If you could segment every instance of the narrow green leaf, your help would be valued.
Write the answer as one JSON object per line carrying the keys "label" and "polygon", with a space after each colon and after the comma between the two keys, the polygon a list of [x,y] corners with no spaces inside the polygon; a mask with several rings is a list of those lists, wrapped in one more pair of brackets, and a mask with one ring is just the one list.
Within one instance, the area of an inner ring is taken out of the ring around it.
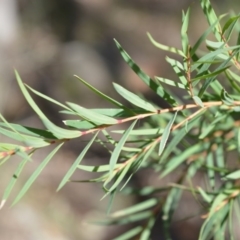
{"label": "narrow green leaf", "polygon": [[28,136],[20,134],[13,132],[10,131],[0,127],[0,133],[12,139],[16,140],[25,144],[32,147],[38,148],[50,145],[50,143],[43,139],[42,139],[35,137]]}
{"label": "narrow green leaf", "polygon": [[195,103],[199,106],[203,108],[204,106],[202,101],[198,96],[194,96],[192,97]]}
{"label": "narrow green leaf", "polygon": [[186,85],[185,87],[185,85],[178,82],[176,82],[172,80],[164,78],[159,77],[155,77],[155,79],[168,85],[173,86],[184,89],[188,88],[187,87]]}
{"label": "narrow green leaf", "polygon": [[137,235],[142,231],[142,227],[141,226],[137,226],[139,227],[136,227],[132,229],[117,237],[112,240],[130,240]]}
{"label": "narrow green leaf", "polygon": [[128,101],[132,103],[132,104],[137,106],[148,111],[152,112],[156,112],[156,108],[150,103],[142,99],[138,96],[127,90],[121,86],[115,83],[113,83],[113,85],[116,91],[124,98]]}
{"label": "narrow green leaf", "polygon": [[[223,49],[224,53],[226,50],[225,48],[224,50],[225,43],[223,41],[219,42],[212,41],[208,40],[206,40],[206,45],[209,47],[214,49],[215,50],[219,49]],[[221,53],[221,50],[220,51]]]}
{"label": "narrow green leaf", "polygon": [[[35,137],[40,137],[47,138],[53,140],[51,139],[56,139],[56,138],[52,133],[47,130],[40,129],[29,127],[22,125],[10,123],[8,125],[4,124],[6,123],[0,122],[0,126],[1,126],[8,129],[15,129],[15,132],[17,132],[21,134],[24,134],[29,135]],[[7,126],[10,125],[11,127]]]}
{"label": "narrow green leaf", "polygon": [[101,176],[102,177],[92,179],[78,180],[69,180],[69,182],[80,183],[101,183],[105,181],[107,179],[108,175],[109,174],[105,174]]}
{"label": "narrow green leaf", "polygon": [[172,158],[171,159],[171,160],[167,162],[166,166],[163,168],[166,169],[162,172],[161,177],[163,177],[170,173],[171,172],[175,169],[183,162],[188,158],[194,154],[198,152],[204,151],[203,150],[204,144],[200,143],[198,143],[188,148],[184,151],[178,157],[178,155]]}
{"label": "narrow green leaf", "polygon": [[137,204],[123,210],[118,211],[112,214],[112,217],[122,217],[127,215],[134,214],[141,211],[145,211],[145,210],[154,206],[158,203],[158,200],[154,198],[147,200],[143,202]]}
{"label": "narrow green leaf", "polygon": [[113,184],[110,188],[111,189],[106,189],[105,183],[104,185],[105,189],[108,193],[107,194],[110,192],[114,191],[122,181],[128,172],[131,166],[131,165],[129,162],[121,171],[116,178],[115,182]]}
{"label": "narrow green leaf", "polygon": [[0,117],[2,120],[4,125],[12,131],[19,135],[22,135],[9,123],[8,123],[6,119],[5,119],[1,113],[0,112]]}
{"label": "narrow green leaf", "polygon": [[48,128],[54,135],[55,136],[60,139],[64,138],[68,139],[75,138],[81,136],[81,132],[80,131],[76,131],[64,129],[57,126],[50,121],[48,119],[39,108],[33,100],[23,83],[17,71],[15,71],[16,78],[18,82],[20,88],[24,96],[29,104],[37,114],[47,129]]}
{"label": "narrow green leaf", "polygon": [[[213,9],[209,0],[201,0],[201,6],[206,17],[210,26],[214,24],[218,19],[216,15],[214,10]],[[221,34],[219,33],[223,32],[221,30],[220,24],[216,24],[213,30],[213,32],[215,36],[218,41],[221,41]]]}
{"label": "narrow green leaf", "polygon": [[4,143],[0,143],[0,152],[10,151],[11,150],[20,149],[24,148],[24,147],[14,144]]}
{"label": "narrow green leaf", "polygon": [[171,105],[177,105],[177,103],[173,97],[167,92],[163,89],[163,87],[158,84],[151,78],[140,69],[139,67],[131,58],[127,53],[115,39],[114,40],[122,56],[125,61],[129,66],[142,80],[150,88],[157,94],[165,100]]}
{"label": "narrow green leaf", "polygon": [[114,191],[110,192],[109,203],[108,204],[107,211],[107,215],[109,215],[111,211],[113,204],[113,202],[117,192],[115,189]]}
{"label": "narrow green leaf", "polygon": [[66,126],[78,129],[89,129],[96,128],[98,125],[99,127],[99,125],[92,123],[88,121],[82,120],[64,120],[63,122]]}
{"label": "narrow green leaf", "polygon": [[179,143],[195,125],[199,124],[200,119],[198,118],[202,115],[198,115],[192,119],[188,124],[188,132],[187,132],[185,128],[180,129],[173,138],[170,142],[165,149],[165,150],[161,156],[159,160],[160,163],[163,163],[169,156],[174,149]]}
{"label": "narrow green leaf", "polygon": [[78,167],[80,163],[84,157],[88,150],[91,146],[93,143],[95,139],[98,134],[98,131],[89,142],[77,158],[70,168],[66,174],[63,178],[58,187],[57,190],[58,191],[68,182],[72,175]]}
{"label": "narrow green leaf", "polygon": [[234,101],[229,95],[225,89],[222,89],[221,95],[221,99],[224,104],[229,105],[233,105]]}
{"label": "narrow green leaf", "polygon": [[59,102],[54,99],[50,98],[50,97],[43,94],[37,91],[29,86],[25,84],[25,86],[35,94],[46,100],[55,104],[71,112],[72,113],[74,113],[70,108],[63,104]]}
{"label": "narrow green leaf", "polygon": [[125,132],[115,148],[112,154],[110,160],[110,164],[109,162],[110,166],[109,177],[110,179],[112,175],[118,159],[123,146],[124,146],[125,143],[127,139],[135,125],[137,121],[136,119]]}
{"label": "narrow green leaf", "polygon": [[207,172],[208,176],[208,180],[212,189],[214,189],[215,183],[215,173],[213,169],[212,169],[214,166],[213,153],[210,151],[212,151],[211,148],[209,148],[207,157],[206,158],[206,162],[208,166]]}
{"label": "narrow green leaf", "polygon": [[[106,165],[94,166],[78,165],[77,168],[78,168],[85,171],[92,172],[107,172],[111,169],[110,168],[109,164]],[[117,164],[116,163],[115,168],[121,167],[120,166],[123,164]]]}
{"label": "narrow green leaf", "polygon": [[230,240],[234,240],[235,239],[234,236],[234,222],[232,221],[236,220],[234,218],[234,205],[235,201],[233,200],[231,200],[229,204],[230,204],[229,219],[228,224],[229,230]]}
{"label": "narrow green leaf", "polygon": [[[215,154],[216,154],[216,163],[217,167],[224,169],[225,169],[225,155],[223,147],[222,143],[221,145],[220,143],[217,147]],[[224,176],[224,172],[220,172],[220,175],[223,176]]]}
{"label": "narrow green leaf", "polygon": [[[182,194],[182,190],[178,188],[172,188],[169,193],[163,207],[163,214],[162,218],[164,223],[164,227],[166,235],[169,237],[169,233],[172,217],[174,212],[178,205],[178,203],[180,200]],[[168,237],[167,239],[169,239]]]}
{"label": "narrow green leaf", "polygon": [[[137,114],[147,113],[146,112],[146,111],[142,109],[131,109],[127,110],[118,108],[101,108],[95,109],[97,108],[88,109],[90,110],[99,113],[106,116],[113,117],[128,117],[133,116]],[[62,110],[61,113],[69,115],[76,115],[75,112],[72,114],[73,113],[66,110]]]}
{"label": "narrow green leaf", "polygon": [[110,124],[110,125],[118,123],[118,120],[115,119],[101,114],[95,112],[85,108],[73,103],[68,102],[67,104],[83,118],[95,123],[102,124]]}
{"label": "narrow green leaf", "polygon": [[[213,239],[213,238],[217,240],[225,240],[225,238],[224,234],[221,234],[225,231],[224,230],[220,228],[224,227],[224,226],[227,219],[228,211],[227,205],[226,205],[218,211],[212,216],[207,218],[204,222],[201,227],[201,230],[199,236],[199,240]],[[218,234],[221,233],[220,235]]]}
{"label": "narrow green leaf", "polygon": [[[159,128],[153,128],[149,129],[140,129],[132,130],[130,134],[131,135],[138,135],[142,136],[143,135],[159,135],[163,133],[163,129]],[[122,130],[112,130],[111,132],[113,133],[122,134],[126,131]]]}
{"label": "narrow green leaf", "polygon": [[[220,207],[222,203],[228,196],[228,194],[222,191],[222,192],[219,193],[214,199],[209,212],[208,217],[206,220],[207,222],[218,210],[219,212],[219,205]],[[233,189],[232,192],[234,191]]]}
{"label": "narrow green leaf", "polygon": [[[224,44],[225,43],[223,43],[221,48],[217,48],[217,49],[206,54],[202,57],[200,58],[195,61],[194,62],[191,67],[191,71],[193,71],[202,66],[203,70],[199,72],[197,76],[199,76],[201,72],[205,74],[208,69],[214,62],[215,59],[219,57],[224,55],[227,56],[223,59],[227,61],[229,58],[229,51],[234,50],[238,50],[240,47],[240,46],[228,47],[227,49]],[[230,58],[231,61],[233,57],[232,55],[232,58]],[[205,63],[207,65],[202,65]]]}
{"label": "narrow green leaf", "polygon": [[234,179],[239,179],[240,177],[240,170],[238,170],[231,172],[231,173],[226,175],[224,178],[231,179],[236,180]]}
{"label": "narrow green leaf", "polygon": [[[185,56],[188,56],[188,50],[189,44],[187,32],[188,30],[189,18],[190,14],[190,10],[189,7],[186,13],[187,14],[182,13],[183,17],[182,15],[182,21],[181,36],[183,52]],[[187,68],[184,69],[187,70]]]}
{"label": "narrow green leaf", "polygon": [[211,33],[213,29],[219,22],[220,18],[218,19],[212,24],[210,26],[200,37],[194,45],[191,50],[190,53],[191,56],[195,56],[194,55],[197,49],[198,51],[199,47],[202,43],[203,43],[207,36]]}
{"label": "narrow green leaf", "polygon": [[212,196],[208,195],[201,187],[198,187],[199,192],[202,197],[207,203],[211,203],[212,199]]}
{"label": "narrow green leaf", "polygon": [[102,220],[93,222],[94,224],[109,225],[122,225],[126,224],[135,223],[141,221],[145,219],[149,219],[152,215],[152,211],[150,210],[151,211],[146,211],[130,215],[124,218],[111,218],[106,220]]}
{"label": "narrow green leaf", "polygon": [[148,186],[146,187],[144,187],[140,189],[136,189],[134,188],[128,187],[123,190],[123,193],[127,195],[133,194],[137,194],[139,196],[147,196],[160,192],[164,192],[169,190],[171,188],[168,186],[162,187],[156,188],[158,187]]}
{"label": "narrow green leaf", "polygon": [[23,159],[19,165],[18,166],[16,170],[13,175],[13,176],[5,190],[3,196],[0,206],[0,210],[1,209],[7,200],[13,188],[21,173],[25,165],[28,161],[28,159]]}
{"label": "narrow green leaf", "polygon": [[[229,81],[229,82],[233,89],[237,91],[239,95],[240,91],[240,87],[233,77],[230,70],[229,69],[225,71],[225,75]],[[240,77],[238,75],[237,76],[240,80]]]}
{"label": "narrow green leaf", "polygon": [[153,216],[149,219],[147,224],[145,228],[142,232],[141,237],[140,235],[140,240],[149,240],[150,238],[151,232],[153,231],[151,231],[153,227],[156,220],[156,218],[153,213]]}
{"label": "narrow green leaf", "polygon": [[140,154],[139,160],[135,159],[134,163],[133,172],[134,173],[138,171],[139,169],[152,154],[157,144],[158,143],[151,144],[151,147],[146,151],[142,152],[141,156]]}
{"label": "narrow green leaf", "polygon": [[174,53],[179,55],[183,57],[187,57],[186,56],[181,50],[174,47],[170,47],[166,45],[161,44],[154,40],[150,33],[147,33],[147,35],[150,40],[154,46],[162,50]]}
{"label": "narrow green leaf", "polygon": [[5,157],[3,155],[2,157],[0,152],[0,161],[1,159],[0,163],[0,167],[2,165],[6,162],[8,161],[6,160],[9,160],[11,156],[9,155]]}
{"label": "narrow green leaf", "polygon": [[125,190],[124,189],[128,183],[132,178],[133,177],[133,173],[132,172],[125,182],[121,187],[119,191]]}
{"label": "narrow green leaf", "polygon": [[15,148],[15,153],[16,155],[21,157],[22,159],[26,159],[31,162],[32,160],[30,156],[28,155],[30,154],[28,154],[23,150],[21,148],[17,148],[16,150]]}
{"label": "narrow green leaf", "polygon": [[230,66],[225,66],[227,67],[224,67],[213,72],[205,74],[206,75],[202,75],[191,79],[192,83],[193,82],[197,80],[201,80],[199,79],[203,80],[206,80],[211,77],[215,77],[214,78],[216,77],[221,73],[228,69]]}
{"label": "narrow green leaf", "polygon": [[202,133],[200,134],[199,139],[204,139],[208,134],[212,132],[212,131],[216,126],[216,124],[222,121],[226,121],[227,115],[223,114],[219,115],[221,116],[216,116],[213,122],[212,120],[210,126],[208,123],[207,126],[204,126],[203,129]]}
{"label": "narrow green leaf", "polygon": [[128,117],[133,116],[137,114],[141,114],[146,112],[145,111],[141,109],[131,109],[127,110],[123,109],[105,108],[100,108],[96,109],[89,109],[91,110],[98,113],[111,117]]}
{"label": "narrow green leaf", "polygon": [[226,35],[225,36],[226,41],[228,41],[230,38],[235,26],[236,26],[237,23],[239,19],[240,15],[236,16],[235,16],[229,19],[228,20],[224,25],[222,30],[222,34]]}
{"label": "narrow green leaf", "polygon": [[76,75],[73,76],[75,77],[82,83],[95,93],[104,99],[121,108],[125,108],[125,106],[114,99],[111,98],[94,87],[85,81],[81,78]]}
{"label": "narrow green leaf", "polygon": [[29,178],[22,188],[13,202],[12,205],[15,205],[25,194],[43,170],[52,158],[56,153],[62,146],[64,143],[64,142],[60,144],[42,161],[38,167]]}
{"label": "narrow green leaf", "polygon": [[174,71],[175,72],[179,79],[185,87],[185,90],[188,85],[188,82],[185,75],[186,75],[184,68],[179,61],[176,60],[168,57],[166,57],[166,61],[171,65]]}
{"label": "narrow green leaf", "polygon": [[159,150],[158,154],[161,155],[164,150],[170,134],[172,126],[176,118],[178,112],[176,111],[173,117],[169,122],[165,129],[164,129],[160,143]]}
{"label": "narrow green leaf", "polygon": [[204,82],[198,94],[199,97],[201,98],[206,90],[209,86],[216,78],[219,73],[218,71],[222,72],[220,71],[224,70],[223,71],[227,69],[229,67],[226,67],[226,66],[236,54],[238,52],[234,52],[228,59],[221,63],[219,67],[214,71],[216,73],[215,76],[209,78],[205,81]]}

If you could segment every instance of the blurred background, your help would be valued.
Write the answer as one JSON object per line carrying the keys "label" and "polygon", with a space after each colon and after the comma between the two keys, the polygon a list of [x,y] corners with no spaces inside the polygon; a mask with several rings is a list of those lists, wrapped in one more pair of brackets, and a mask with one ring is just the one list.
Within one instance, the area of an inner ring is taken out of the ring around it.
{"label": "blurred background", "polygon": [[[190,40],[193,44],[207,27],[207,23],[201,10],[199,1],[183,0],[67,0],[0,0],[0,111],[9,121],[35,127],[41,127],[41,123],[24,99],[16,83],[13,70],[17,69],[25,82],[35,89],[56,99],[61,102],[69,101],[74,102],[86,107],[105,107],[109,106],[79,83],[72,75],[77,75],[107,94],[116,97],[111,82],[117,82],[134,92],[143,94],[161,106],[161,100],[157,98],[148,89],[134,74],[123,61],[114,43],[113,38],[117,39],[124,48],[145,72],[152,76],[161,76],[173,79],[176,78],[165,60],[166,53],[154,48],[145,34],[149,31],[158,42],[181,48],[180,36],[181,20],[182,11],[191,6],[191,18],[189,30]],[[94,239],[103,240],[113,239],[116,235],[122,232],[124,228],[98,226],[88,223],[89,219],[102,218],[106,212],[107,201],[99,201],[103,193],[100,185],[84,184],[68,184],[59,193],[55,191],[61,179],[69,168],[84,145],[78,141],[66,145],[47,167],[24,198],[12,209],[8,203],[0,212],[0,240],[90,240]],[[176,225],[173,229],[173,239],[190,240],[197,238],[199,218]],[[10,162],[1,167],[0,172],[1,176],[0,189],[1,195],[19,162],[18,158],[12,158]],[[25,170],[12,195],[11,200],[47,153],[41,150]],[[57,124],[62,125],[62,120],[57,107],[35,97],[37,103],[50,119]],[[235,0],[216,0],[211,2],[219,15],[233,9],[237,14],[239,10],[239,2]],[[95,147],[85,160],[86,164],[100,163],[108,160],[107,156]],[[121,209],[139,200],[125,197],[118,197],[115,203],[115,209]],[[138,179],[138,185],[149,183],[156,180],[151,176]],[[160,226],[155,226],[153,239],[162,239]],[[196,207],[190,200],[191,196],[186,196],[183,208]],[[74,176],[80,179],[86,179],[91,177],[82,171]],[[0,135],[0,142],[7,141],[4,137]]]}

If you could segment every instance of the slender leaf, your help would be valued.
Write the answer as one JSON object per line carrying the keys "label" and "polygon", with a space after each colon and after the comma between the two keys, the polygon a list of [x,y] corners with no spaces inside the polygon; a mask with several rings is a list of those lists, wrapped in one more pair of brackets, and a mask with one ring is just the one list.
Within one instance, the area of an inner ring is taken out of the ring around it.
{"label": "slender leaf", "polygon": [[186,86],[183,84],[176,82],[175,81],[164,78],[159,77],[155,77],[155,79],[168,85],[173,86],[184,89],[186,89]]}
{"label": "slender leaf", "polygon": [[141,237],[140,235],[140,240],[149,240],[150,238],[151,232],[153,231],[151,231],[154,225],[155,221],[156,220],[154,214],[148,221],[148,222],[145,228],[142,232]]}
{"label": "slender leaf", "polygon": [[176,105],[177,103],[173,97],[167,92],[163,89],[163,87],[159,85],[151,78],[141,70],[139,66],[135,63],[127,53],[116,40],[114,40],[122,56],[125,61],[130,67],[143,81],[146,84],[157,94],[165,100],[171,105]]}
{"label": "slender leaf", "polygon": [[147,33],[148,37],[154,46],[162,50],[171,52],[179,55],[183,57],[185,57],[187,56],[183,53],[184,52],[178,49],[173,47],[169,47],[169,46],[161,44],[154,40],[150,33]]}
{"label": "slender leaf", "polygon": [[233,180],[238,179],[240,178],[240,170],[235,170],[237,171],[234,171],[226,175],[224,178],[231,179],[235,179]]}
{"label": "slender leaf", "polygon": [[185,87],[186,85],[185,90],[188,85],[188,82],[185,75],[185,71],[183,67],[177,60],[169,58],[170,57],[166,57],[166,60],[172,67],[179,79],[182,83]]}
{"label": "slender leaf", "polygon": [[113,217],[120,217],[132,214],[134,214],[141,211],[145,211],[145,210],[154,206],[158,203],[157,199],[153,198],[148,200],[147,200],[143,202],[137,204],[128,208],[126,208],[123,210],[118,211],[112,214]]}
{"label": "slender leaf", "polygon": [[15,172],[14,173],[12,178],[9,183],[4,192],[0,206],[1,206],[0,209],[1,209],[7,200],[9,196],[12,191],[13,188],[21,173],[24,167],[28,161],[28,159],[23,159],[19,165],[18,166]]}
{"label": "slender leaf", "polygon": [[[92,172],[108,172],[110,168],[110,166],[108,165],[92,166],[80,165],[78,165],[77,168],[78,168],[85,171]],[[115,167],[116,168],[120,167],[122,165],[120,164],[116,164]]]}
{"label": "slender leaf", "polygon": [[229,19],[228,20],[223,27],[222,32],[222,34],[224,34],[227,42],[230,38],[235,26],[236,26],[237,23],[239,19],[240,15],[237,16],[235,16]]}
{"label": "slender leaf", "polygon": [[78,76],[76,75],[74,75],[77,79],[91,90],[98,95],[104,99],[121,108],[125,108],[124,105],[123,105],[114,99],[111,98],[94,87],[88,83]]}
{"label": "slender leaf", "polygon": [[113,184],[110,188],[111,189],[106,189],[106,187],[104,184],[105,189],[107,192],[111,192],[115,190],[122,181],[127,174],[131,166],[131,163],[128,163],[128,164],[124,166],[124,167],[120,172],[116,178],[116,179]]}
{"label": "slender leaf", "polygon": [[38,148],[50,145],[51,144],[47,141],[43,139],[35,137],[28,136],[21,134],[13,132],[10,131],[0,127],[0,133],[12,139],[16,140],[25,144],[32,147]]}
{"label": "slender leaf", "polygon": [[199,192],[204,200],[208,203],[211,203],[212,199],[212,196],[208,195],[201,187],[198,187]]}
{"label": "slender leaf", "polygon": [[[200,0],[201,6],[206,17],[210,26],[214,24],[218,19],[216,15],[214,10],[211,5],[210,0]],[[221,30],[220,24],[216,24],[213,30],[215,36],[218,41],[221,41],[221,34],[219,33],[223,32]]]}
{"label": "slender leaf", "polygon": [[15,71],[15,74],[20,88],[24,96],[30,105],[33,109],[38,115],[41,120],[46,127],[48,129],[58,138],[64,138],[68,139],[75,138],[81,136],[81,132],[79,131],[67,130],[59,127],[54,124],[49,120],[48,119],[39,108],[33,100],[23,83],[17,71]]}
{"label": "slender leaf", "polygon": [[150,103],[142,99],[136,95],[131,92],[127,90],[121,86],[115,83],[113,83],[113,85],[116,91],[124,98],[128,101],[137,106],[148,111],[152,112],[156,112],[156,110],[154,106]]}
{"label": "slender leaf", "polygon": [[160,143],[159,150],[158,154],[161,155],[164,150],[170,134],[172,126],[176,118],[178,112],[175,112],[174,116],[173,117],[168,124],[164,130]]}
{"label": "slender leaf", "polygon": [[[56,139],[56,138],[52,133],[47,130],[40,129],[29,127],[22,125],[10,123],[8,125],[4,124],[6,123],[0,122],[0,126],[1,126],[9,130],[13,129],[11,128],[15,129],[15,132],[17,132],[21,134],[21,135],[24,134],[35,137],[41,137],[49,139]],[[11,127],[7,126],[10,125]]]}
{"label": "slender leaf", "polygon": [[198,96],[201,98],[206,90],[209,86],[216,78],[218,74],[218,70],[219,71],[221,72],[224,68],[224,70],[228,68],[229,67],[224,67],[227,65],[237,52],[236,51],[233,55],[232,53],[232,56],[228,58],[228,59],[221,63],[221,65],[217,68],[215,72],[215,76],[211,77],[204,82],[199,92]]}
{"label": "slender leaf", "polygon": [[102,124],[114,124],[118,123],[118,120],[115,119],[101,114],[97,113],[85,108],[73,103],[68,103],[70,102],[66,103],[83,118],[95,123]]}
{"label": "slender leaf", "polygon": [[191,122],[189,122],[188,127],[188,131],[185,131],[187,130],[183,128],[176,133],[176,134],[170,142],[165,149],[165,150],[161,156],[159,162],[161,163],[165,161],[171,153],[173,150],[179,143],[187,134],[193,127],[199,123],[199,119],[200,115],[199,115],[194,118],[193,118]]}
{"label": "slender leaf", "polygon": [[48,96],[46,96],[46,95],[39,92],[35,90],[29,86],[25,84],[25,86],[35,94],[43,98],[43,99],[47,99],[46,100],[55,104],[71,112],[72,113],[74,113],[70,108],[63,104],[59,102],[54,99],[53,99]]}
{"label": "slender leaf", "polygon": [[198,96],[194,96],[192,97],[195,103],[199,106],[203,108],[204,106],[202,101]]}
{"label": "slender leaf", "polygon": [[63,178],[58,187],[57,190],[58,191],[68,182],[72,175],[78,167],[80,163],[84,157],[88,150],[91,146],[93,143],[95,139],[98,134],[98,131],[89,142],[77,158],[70,168],[66,174]]}
{"label": "slender leaf", "polygon": [[127,139],[130,134],[130,133],[134,127],[137,121],[136,119],[125,132],[115,148],[111,156],[109,164],[110,166],[109,177],[110,179],[112,175],[118,159],[123,146],[124,146],[125,143]]}
{"label": "slender leaf", "polygon": [[52,158],[56,153],[62,146],[64,143],[64,142],[60,144],[44,159],[38,167],[29,178],[22,188],[13,202],[12,205],[15,205],[25,194],[43,170]]}
{"label": "slender leaf", "polygon": [[208,152],[208,154],[206,158],[206,162],[208,166],[207,175],[208,173],[208,178],[211,188],[214,189],[215,183],[215,173],[213,169],[212,169],[214,166],[213,153],[210,151],[212,151],[211,147]]}
{"label": "slender leaf", "polygon": [[167,237],[168,240],[169,238],[169,231],[170,225],[173,215],[174,212],[178,205],[179,200],[180,200],[182,192],[182,190],[177,188],[172,188],[169,193],[166,200],[164,205],[163,208],[163,214],[162,218],[164,222],[164,225],[165,233]]}
{"label": "slender leaf", "polygon": [[163,177],[170,173],[171,172],[187,159],[187,158],[191,156],[195,153],[203,151],[203,146],[205,146],[201,143],[196,144],[188,148],[181,153],[181,155],[173,157],[166,165],[165,168],[166,169],[162,172],[161,177]]}
{"label": "slender leaf", "polygon": [[137,235],[142,231],[142,227],[138,226],[139,227],[136,227],[128,231],[121,235],[116,238],[112,239],[115,240],[130,240]]}
{"label": "slender leaf", "polygon": [[212,31],[219,22],[219,20],[222,18],[217,19],[213,24],[210,25],[210,26],[199,38],[192,48],[190,52],[190,55],[193,56],[194,56],[194,55],[196,51],[197,49],[198,51],[199,46],[203,43],[206,38]]}
{"label": "slender leaf", "polygon": [[[189,19],[190,14],[190,10],[189,7],[185,15],[184,11],[182,14],[183,15],[182,17],[182,21],[181,36],[183,52],[185,56],[188,56],[189,46],[187,31],[188,31]],[[187,67],[185,69],[187,72]]]}
{"label": "slender leaf", "polygon": [[97,127],[98,125],[87,121],[77,120],[64,120],[63,122],[66,126],[78,129],[91,129]]}

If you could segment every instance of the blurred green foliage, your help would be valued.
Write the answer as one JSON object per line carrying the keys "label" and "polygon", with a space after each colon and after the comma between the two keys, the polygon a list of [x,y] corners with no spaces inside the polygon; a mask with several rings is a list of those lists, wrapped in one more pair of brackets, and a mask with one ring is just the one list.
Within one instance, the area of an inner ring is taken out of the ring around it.
{"label": "blurred green foliage", "polygon": [[[177,77],[178,81],[161,77],[151,77],[144,72],[115,39],[116,45],[125,62],[138,76],[168,107],[161,109],[155,104],[114,82],[113,87],[119,95],[129,102],[128,106],[103,93],[87,82],[76,76],[78,80],[95,94],[112,105],[112,108],[103,108],[89,109],[71,102],[61,103],[23,83],[18,73],[16,72],[17,81],[22,93],[45,127],[41,129],[10,123],[1,114],[0,133],[17,143],[0,143],[0,165],[8,163],[13,155],[17,155],[21,160],[3,195],[1,207],[5,204],[24,167],[31,162],[37,150],[51,145],[55,147],[42,161],[23,186],[13,201],[13,206],[21,199],[61,147],[69,141],[86,135],[91,137],[59,184],[58,191],[69,182],[90,182],[102,184],[103,198],[110,198],[106,219],[98,220],[97,224],[113,225],[134,224],[133,228],[119,236],[114,240],[136,239],[147,240],[153,238],[153,230],[160,218],[166,239],[172,239],[170,228],[182,197],[187,192],[191,193],[198,205],[194,212],[189,212],[185,218],[197,215],[204,219],[197,239],[237,239],[239,232],[235,219],[240,220],[239,156],[240,150],[240,120],[239,116],[240,106],[240,82],[239,71],[240,33],[239,16],[232,13],[217,16],[209,0],[200,0],[201,6],[209,26],[193,45],[188,38],[188,28],[190,21],[190,9],[182,13],[181,49],[157,43],[149,33],[149,40],[158,48],[172,54],[166,58]],[[30,93],[33,93],[51,103],[58,105],[66,118],[71,115],[71,119],[64,120],[65,128],[59,127],[46,116],[35,102]],[[99,144],[108,154],[110,163],[103,165],[84,165],[82,161],[93,144]],[[144,175],[147,171],[158,176],[156,180],[163,181],[167,178],[172,179],[162,186],[157,183],[136,188],[131,182],[134,176],[139,173]],[[115,199],[119,194],[134,195],[141,197],[142,201],[129,207],[112,213],[111,209]],[[86,180],[71,179],[76,170],[100,174],[97,178]],[[181,99],[171,91],[172,87],[180,88],[185,94]],[[199,49],[203,44],[207,45],[205,51]],[[113,128],[124,125],[122,130]],[[176,59],[171,57],[176,54]]]}

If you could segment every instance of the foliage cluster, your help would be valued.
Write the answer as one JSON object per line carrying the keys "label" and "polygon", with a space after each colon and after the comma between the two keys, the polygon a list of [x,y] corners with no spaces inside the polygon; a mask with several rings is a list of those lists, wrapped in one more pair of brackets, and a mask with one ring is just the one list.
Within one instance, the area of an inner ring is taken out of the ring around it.
{"label": "foliage cluster", "polygon": [[[42,161],[26,182],[15,198],[13,204],[17,203],[24,195],[57,152],[67,141],[86,135],[92,136],[60,183],[58,191],[68,182],[72,181],[71,177],[75,171],[85,171],[99,173],[99,177],[85,181],[103,184],[104,197],[109,197],[108,216],[102,223],[107,224],[121,224],[136,223],[134,227],[114,240],[135,239],[150,240],[151,231],[160,213],[165,231],[166,239],[171,239],[168,231],[176,209],[184,191],[192,193],[202,210],[199,214],[204,220],[199,234],[199,239],[235,239],[233,218],[240,222],[240,188],[239,184],[240,122],[239,114],[240,108],[240,78],[238,74],[240,67],[239,57],[240,47],[240,34],[239,15],[227,14],[217,17],[209,0],[201,0],[200,3],[210,27],[201,35],[195,44],[190,44],[188,37],[188,30],[190,11],[183,12],[181,33],[182,49],[166,46],[155,41],[152,36],[148,34],[150,40],[158,48],[178,55],[176,60],[166,56],[166,61],[170,64],[179,79],[176,81],[160,77],[151,78],[139,67],[115,39],[115,43],[124,60],[129,66],[149,88],[168,104],[167,108],[161,109],[153,103],[115,83],[113,85],[115,91],[135,107],[130,108],[101,92],[82,79],[76,76],[79,81],[93,92],[112,104],[114,108],[102,109],[87,109],[74,103],[69,102],[63,104],[35,90],[23,83],[16,71],[17,82],[26,100],[42,121],[46,129],[38,129],[10,123],[1,115],[0,133],[20,143],[14,144],[0,142],[0,153],[1,165],[9,161],[12,155],[18,155],[21,160],[9,184],[5,190],[1,205],[3,207],[26,164],[30,163],[36,150],[52,145],[57,145]],[[178,176],[175,182],[170,183],[163,187],[148,186],[138,189],[126,186],[135,173],[143,169],[150,169],[158,174],[161,179],[174,173]],[[58,127],[48,119],[31,97],[30,92],[62,108],[62,114],[75,116],[75,120],[64,120],[65,128]],[[97,166],[82,165],[82,160],[93,144],[99,144],[110,153],[109,164]],[[117,212],[111,213],[111,206],[114,199],[121,191],[126,194],[142,195],[147,200]],[[180,100],[167,86],[181,89],[186,95]],[[129,122],[128,129],[115,130],[110,127]],[[204,180],[202,186],[196,186],[195,181],[196,175]],[[198,50],[203,43],[207,44],[205,52]],[[234,162],[229,160],[229,153],[236,158]],[[137,124],[140,120],[145,123],[141,127]],[[119,140],[114,139],[113,133],[119,136]],[[216,40],[207,40],[210,36]]]}

